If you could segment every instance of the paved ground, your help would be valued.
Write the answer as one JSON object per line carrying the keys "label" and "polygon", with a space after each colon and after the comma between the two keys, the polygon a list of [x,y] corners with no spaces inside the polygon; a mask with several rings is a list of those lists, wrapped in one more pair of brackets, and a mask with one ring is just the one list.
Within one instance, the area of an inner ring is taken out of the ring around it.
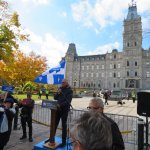
{"label": "paved ground", "polygon": [[[22,131],[21,129],[13,131],[12,132],[11,137],[9,142],[5,148],[5,150],[32,150],[35,144],[49,137],[49,127],[47,127],[42,125],[36,124],[38,123],[33,123],[33,130],[34,128],[33,135],[34,140],[32,143],[27,140],[29,139],[27,139],[22,142],[18,139],[22,136]],[[109,105],[105,106],[105,111],[106,113],[117,114],[133,116],[137,116],[136,110],[137,104],[138,103],[134,103],[130,100],[124,100],[125,104],[122,106],[117,105],[117,102],[115,101],[108,101],[109,103]],[[88,105],[90,99],[92,98],[88,97],[85,97],[87,98],[74,98],[72,102],[72,106],[76,109],[86,109],[86,108]],[[126,144],[126,149],[129,150],[133,150],[136,148],[132,146],[134,145]],[[60,130],[58,130],[57,133],[57,135],[60,135]],[[38,102],[41,103],[41,101]]]}

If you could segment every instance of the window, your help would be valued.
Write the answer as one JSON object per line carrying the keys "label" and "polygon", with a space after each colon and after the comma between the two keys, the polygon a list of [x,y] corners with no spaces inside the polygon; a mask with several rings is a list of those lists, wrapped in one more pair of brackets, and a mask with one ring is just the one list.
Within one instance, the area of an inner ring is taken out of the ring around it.
{"label": "window", "polygon": [[82,66],[82,70],[84,70],[84,66]]}
{"label": "window", "polygon": [[81,76],[84,77],[84,73],[82,73]]}
{"label": "window", "polygon": [[112,73],[110,71],[109,76],[112,77]]}
{"label": "window", "polygon": [[114,59],[116,59],[116,55],[114,55]]}
{"label": "window", "polygon": [[102,69],[104,69],[104,65],[102,65]]}
{"label": "window", "polygon": [[87,70],[89,70],[89,66],[87,66]]}
{"label": "window", "polygon": [[116,69],[116,64],[114,64],[114,69]]}
{"label": "window", "polygon": [[137,44],[135,41],[134,45],[136,46]]}
{"label": "window", "polygon": [[129,71],[127,71],[127,76],[129,76]]}
{"label": "window", "polygon": [[137,62],[135,62],[135,66],[137,66]]}
{"label": "window", "polygon": [[114,78],[116,78],[116,73],[114,73]]}
{"label": "window", "polygon": [[118,68],[120,68],[120,64],[118,64]]}
{"label": "window", "polygon": [[99,69],[99,65],[97,65],[97,69]]}
{"label": "window", "polygon": [[88,73],[86,73],[86,77],[88,77]]}
{"label": "window", "polygon": [[92,64],[92,70],[94,70],[94,66]]}
{"label": "window", "polygon": [[129,41],[127,44],[127,47],[129,47]]}
{"label": "window", "polygon": [[115,82],[113,85],[114,89],[116,86]]}
{"label": "window", "polygon": [[137,72],[135,72],[135,76],[137,76]]}
{"label": "window", "polygon": [[146,72],[146,77],[150,77],[150,72]]}
{"label": "window", "polygon": [[96,77],[99,77],[99,75],[100,74],[96,73]]}
{"label": "window", "polygon": [[112,64],[110,64],[110,69],[112,69]]}
{"label": "window", "polygon": [[129,61],[127,61],[127,66],[129,66]]}
{"label": "window", "polygon": [[120,72],[118,72],[118,77],[120,77]]}

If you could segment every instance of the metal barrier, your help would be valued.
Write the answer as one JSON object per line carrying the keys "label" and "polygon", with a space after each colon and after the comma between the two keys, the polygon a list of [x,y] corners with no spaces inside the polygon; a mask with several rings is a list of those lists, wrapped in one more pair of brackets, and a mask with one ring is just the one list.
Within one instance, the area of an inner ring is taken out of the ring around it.
{"label": "metal barrier", "polygon": [[[114,114],[105,114],[109,117],[114,120],[117,124],[121,132],[125,143],[126,149],[130,150],[137,149],[138,133],[137,131],[138,123],[138,117],[133,116],[129,116]],[[34,120],[38,122],[47,126],[50,126],[51,110],[47,108],[42,108],[41,105],[36,104],[34,108],[33,117]],[[72,124],[73,120],[80,116],[80,114],[81,114],[88,110],[78,110],[74,109],[70,111],[68,119],[68,129],[70,129]],[[61,128],[61,122],[58,127]],[[132,149],[131,147],[132,144]]]}

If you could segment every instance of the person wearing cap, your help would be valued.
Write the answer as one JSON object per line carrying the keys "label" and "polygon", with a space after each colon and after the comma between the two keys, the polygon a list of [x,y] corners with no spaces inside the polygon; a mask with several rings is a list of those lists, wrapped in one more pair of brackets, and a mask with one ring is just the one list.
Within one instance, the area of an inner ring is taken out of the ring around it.
{"label": "person wearing cap", "polygon": [[12,124],[13,119],[15,115],[15,109],[13,108],[13,104],[14,102],[12,98],[5,98],[7,99],[3,101],[5,102],[0,106],[0,117],[1,119],[4,118],[5,113],[6,115],[6,120],[8,120],[4,122],[7,123],[6,126],[8,125],[8,129],[5,131],[1,131],[0,129],[0,150],[3,150],[4,146],[6,145],[9,140],[11,134]]}
{"label": "person wearing cap", "polygon": [[101,98],[95,98],[91,99],[88,107],[87,108],[88,110],[101,113],[109,122],[111,126],[112,134],[112,150],[124,150],[125,148],[122,136],[118,127],[118,126],[115,121],[114,121],[110,118],[105,115],[104,112],[104,104]]}
{"label": "person wearing cap", "polygon": [[29,130],[29,142],[32,142],[33,141],[32,134],[32,114],[34,106],[34,101],[35,100],[31,99],[32,94],[31,96],[31,93],[28,92],[27,94],[27,98],[22,100],[23,101],[19,102],[19,107],[22,108],[21,111],[21,116],[20,114],[21,118],[21,123],[23,131],[23,134],[21,138],[19,139],[22,140],[27,138],[26,127],[26,123],[28,124]]}

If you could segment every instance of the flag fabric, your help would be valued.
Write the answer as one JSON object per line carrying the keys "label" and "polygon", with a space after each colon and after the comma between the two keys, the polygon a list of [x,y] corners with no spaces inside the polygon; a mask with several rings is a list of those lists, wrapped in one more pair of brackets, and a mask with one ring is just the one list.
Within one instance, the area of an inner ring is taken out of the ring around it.
{"label": "flag fabric", "polygon": [[34,81],[35,82],[46,84],[61,84],[62,81],[65,77],[66,61],[64,60],[62,60],[59,64],[59,65],[48,70],[43,73],[37,77]]}

